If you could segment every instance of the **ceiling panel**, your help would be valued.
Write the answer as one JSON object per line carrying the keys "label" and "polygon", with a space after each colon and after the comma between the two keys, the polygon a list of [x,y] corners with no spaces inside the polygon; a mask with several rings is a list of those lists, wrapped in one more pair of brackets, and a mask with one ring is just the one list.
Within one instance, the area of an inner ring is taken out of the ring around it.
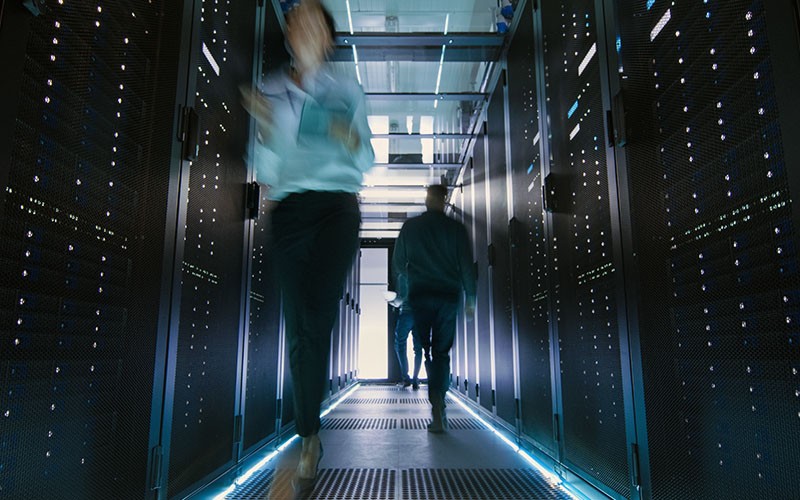
{"label": "ceiling panel", "polygon": [[324,3],[335,17],[338,29],[342,31],[349,31],[348,2],[350,7],[350,16],[354,32],[444,32],[446,23],[449,32],[491,32],[495,30],[496,0],[443,0],[439,1],[423,0],[324,0]]}

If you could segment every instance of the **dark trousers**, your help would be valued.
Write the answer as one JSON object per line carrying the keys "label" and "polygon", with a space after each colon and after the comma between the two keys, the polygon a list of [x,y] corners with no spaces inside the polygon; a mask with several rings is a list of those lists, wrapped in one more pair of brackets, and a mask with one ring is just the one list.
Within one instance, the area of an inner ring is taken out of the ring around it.
{"label": "dark trousers", "polygon": [[407,308],[400,310],[396,323],[394,345],[402,376],[404,382],[408,382],[412,380],[409,376],[408,369],[409,371],[407,352],[407,341],[409,333],[412,333],[414,356],[414,371],[413,382],[417,384],[422,360],[422,345],[417,335],[413,333],[414,321],[414,317],[412,311]]}
{"label": "dark trousers", "polygon": [[351,268],[359,245],[360,212],[355,194],[328,192],[306,192],[291,195],[279,203],[272,213],[272,230],[276,271],[283,298],[283,310],[294,391],[294,404],[297,434],[304,437],[316,434],[320,427],[320,407],[327,382],[332,329],[337,318],[339,302],[347,275]]}
{"label": "dark trousers", "polygon": [[456,321],[458,310],[458,298],[446,296],[432,296],[418,295],[413,297],[410,303],[414,313],[414,332],[419,338],[425,352],[426,366],[429,388],[429,399],[434,407],[444,406],[444,399],[449,386],[450,364],[450,350],[453,344],[456,330]]}

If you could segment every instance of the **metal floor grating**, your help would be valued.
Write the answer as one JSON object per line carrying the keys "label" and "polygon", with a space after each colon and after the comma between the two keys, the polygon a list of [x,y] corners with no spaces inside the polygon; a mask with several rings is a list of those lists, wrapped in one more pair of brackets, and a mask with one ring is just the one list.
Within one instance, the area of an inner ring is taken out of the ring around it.
{"label": "metal floor grating", "polygon": [[371,405],[394,404],[398,402],[397,398],[351,398],[342,402],[342,404],[347,405],[358,404]]}
{"label": "metal floor grating", "polygon": [[392,386],[367,387],[359,389],[358,393],[361,395],[366,394],[376,393],[391,392],[404,392],[409,390],[408,388],[397,385]]}
{"label": "metal floor grating", "polygon": [[[396,496],[396,482],[397,474],[395,470],[370,468],[372,469],[321,469],[315,486],[308,498],[318,500],[394,500]],[[278,472],[271,470],[267,470],[226,497],[227,500],[287,500],[294,497],[291,483],[292,471],[286,470]]]}
{"label": "metal floor grating", "polygon": [[401,471],[402,499],[454,500],[471,499],[480,500],[498,499],[506,500],[521,499],[519,500],[542,499],[570,500],[569,496],[557,487],[551,485],[536,472],[529,469],[410,469]]}
{"label": "metal floor grating", "polygon": [[[487,429],[479,421],[473,418],[447,418],[448,428],[451,430],[482,430]],[[433,421],[429,418],[409,418],[407,419],[401,419],[399,427],[400,429],[411,430],[427,430],[427,426]]]}
{"label": "metal floor grating", "polygon": [[404,404],[410,404],[429,405],[431,404],[429,400],[425,398],[411,397],[406,398],[400,398],[397,403]]}
{"label": "metal floor grating", "polygon": [[[343,400],[340,407],[321,421],[326,452],[315,488],[308,498],[326,500],[384,500],[570,499],[570,494],[527,465],[523,459],[497,441],[481,422],[456,406],[448,409],[449,436],[440,437],[426,433],[430,418],[430,406],[426,391],[412,392],[399,387],[380,387],[360,390],[350,398]],[[294,497],[291,482],[299,451],[296,444],[284,459],[264,468],[226,497],[233,500],[287,500]]]}
{"label": "metal floor grating", "polygon": [[388,430],[397,428],[397,421],[392,418],[323,418],[321,422],[321,429],[336,430],[370,430],[375,429]]}

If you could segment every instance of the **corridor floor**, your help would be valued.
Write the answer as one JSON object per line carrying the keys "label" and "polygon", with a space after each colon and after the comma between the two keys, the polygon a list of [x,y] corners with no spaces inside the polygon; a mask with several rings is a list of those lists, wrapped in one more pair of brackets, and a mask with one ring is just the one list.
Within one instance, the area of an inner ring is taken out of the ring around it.
{"label": "corridor floor", "polygon": [[[324,456],[320,465],[319,478],[310,499],[482,499],[570,499],[570,495],[550,481],[486,427],[452,400],[448,400],[447,414],[450,428],[445,434],[431,434],[425,429],[430,420],[430,408],[425,385],[418,391],[393,386],[365,385],[358,388],[322,420],[321,440],[324,448]],[[299,439],[225,498],[233,500],[268,499],[292,499],[290,482],[299,454]]]}

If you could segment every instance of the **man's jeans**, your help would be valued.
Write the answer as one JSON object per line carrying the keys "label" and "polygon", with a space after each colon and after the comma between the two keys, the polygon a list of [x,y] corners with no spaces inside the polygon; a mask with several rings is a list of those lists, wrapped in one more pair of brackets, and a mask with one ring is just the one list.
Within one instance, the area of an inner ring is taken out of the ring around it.
{"label": "man's jeans", "polygon": [[404,382],[413,382],[408,373],[407,340],[410,332],[412,336],[414,354],[414,370],[413,383],[418,383],[418,378],[421,367],[422,355],[422,345],[413,330],[414,322],[414,317],[412,312],[408,307],[400,309],[395,329],[395,350]]}
{"label": "man's jeans", "polygon": [[453,344],[456,330],[456,321],[458,310],[458,298],[446,296],[423,296],[416,296],[410,301],[414,314],[415,321],[414,326],[415,335],[419,338],[425,352],[426,364],[429,386],[429,399],[435,408],[444,406],[444,399],[449,386],[450,364],[450,350]]}

